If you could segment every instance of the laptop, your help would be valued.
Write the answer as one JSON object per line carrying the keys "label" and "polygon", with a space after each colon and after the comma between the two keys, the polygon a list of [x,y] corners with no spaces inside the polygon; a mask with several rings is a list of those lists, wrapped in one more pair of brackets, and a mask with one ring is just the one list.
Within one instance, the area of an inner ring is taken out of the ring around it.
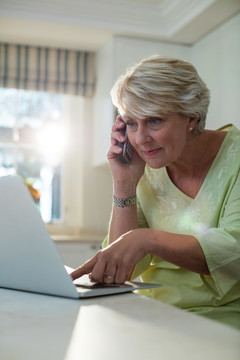
{"label": "laptop", "polygon": [[161,285],[155,284],[149,284],[138,282],[128,282],[119,285],[117,284],[110,285],[90,282],[87,275],[78,279],[73,282],[69,273],[73,270],[65,266],[58,252],[54,242],[51,238],[38,210],[34,203],[29,191],[27,187],[21,178],[17,176],[6,176],[0,178],[0,287],[11,289],[76,299],[83,298],[124,293],[140,289],[155,287]]}

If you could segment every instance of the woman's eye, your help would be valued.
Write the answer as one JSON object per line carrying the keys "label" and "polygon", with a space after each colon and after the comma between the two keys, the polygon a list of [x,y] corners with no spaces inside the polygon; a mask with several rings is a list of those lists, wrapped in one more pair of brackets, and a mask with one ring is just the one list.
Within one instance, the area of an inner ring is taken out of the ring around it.
{"label": "woman's eye", "polygon": [[149,122],[149,126],[154,128],[159,126],[160,125],[162,120],[159,118],[150,118],[148,124]]}
{"label": "woman's eye", "polygon": [[130,122],[130,121],[126,123],[127,127],[132,130],[136,129],[137,128],[137,124],[134,122]]}

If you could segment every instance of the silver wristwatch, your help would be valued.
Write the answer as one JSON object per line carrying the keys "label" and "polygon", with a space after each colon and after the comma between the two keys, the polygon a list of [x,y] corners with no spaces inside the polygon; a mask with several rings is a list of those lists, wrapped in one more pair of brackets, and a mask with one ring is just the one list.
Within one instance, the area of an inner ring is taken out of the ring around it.
{"label": "silver wristwatch", "polygon": [[127,198],[116,198],[113,194],[113,202],[115,206],[123,208],[129,206],[137,205],[136,204],[136,196],[131,197]]}

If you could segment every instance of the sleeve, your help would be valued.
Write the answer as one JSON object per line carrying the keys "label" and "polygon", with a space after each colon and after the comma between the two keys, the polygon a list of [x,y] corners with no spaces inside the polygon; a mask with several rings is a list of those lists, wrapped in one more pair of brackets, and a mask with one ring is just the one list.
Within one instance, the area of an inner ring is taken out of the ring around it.
{"label": "sleeve", "polygon": [[209,289],[213,291],[215,295],[221,298],[235,286],[240,280],[240,174],[239,172],[235,182],[233,185],[228,198],[224,207],[224,210],[219,220],[219,224],[218,228],[214,228],[208,229],[205,233],[195,236],[198,240],[204,252],[210,273],[211,276],[202,276],[202,279]]}
{"label": "sleeve", "polygon": [[105,248],[109,245],[108,236],[108,234],[103,241],[101,245],[103,250]]}
{"label": "sleeve", "polygon": [[144,214],[140,203],[138,199],[137,200],[137,212],[138,224],[140,228],[149,228],[149,226]]}

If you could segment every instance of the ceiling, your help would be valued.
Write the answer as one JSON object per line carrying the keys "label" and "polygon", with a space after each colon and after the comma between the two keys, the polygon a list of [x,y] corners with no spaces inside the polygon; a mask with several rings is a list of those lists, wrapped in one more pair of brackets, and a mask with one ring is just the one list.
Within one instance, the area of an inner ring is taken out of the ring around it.
{"label": "ceiling", "polygon": [[117,35],[146,38],[178,43],[193,44],[221,24],[240,11],[240,0],[43,0],[39,1],[33,0],[0,0],[0,41],[45,45],[54,45],[60,47],[79,48],[89,50],[96,50],[112,36]]}

